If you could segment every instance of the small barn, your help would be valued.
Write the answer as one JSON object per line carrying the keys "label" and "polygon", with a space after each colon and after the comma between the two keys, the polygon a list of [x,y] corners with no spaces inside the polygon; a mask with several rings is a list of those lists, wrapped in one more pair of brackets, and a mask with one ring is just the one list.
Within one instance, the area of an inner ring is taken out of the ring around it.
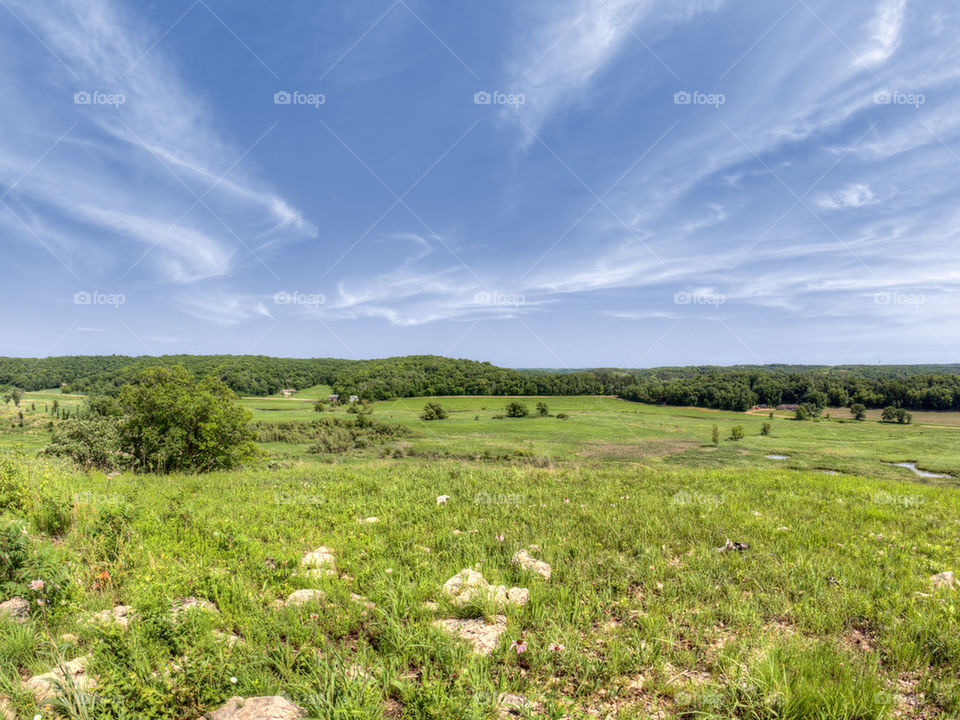
{"label": "small barn", "polygon": [[337,394],[330,394],[328,397],[328,401],[334,403],[339,402],[339,395]]}
{"label": "small barn", "polygon": [[355,403],[359,402],[359,396],[355,395],[350,395],[349,398],[349,402],[351,403]]}
{"label": "small barn", "polygon": [[289,389],[281,389],[280,392],[283,397],[290,397],[296,393],[296,389],[291,389],[287,388]]}

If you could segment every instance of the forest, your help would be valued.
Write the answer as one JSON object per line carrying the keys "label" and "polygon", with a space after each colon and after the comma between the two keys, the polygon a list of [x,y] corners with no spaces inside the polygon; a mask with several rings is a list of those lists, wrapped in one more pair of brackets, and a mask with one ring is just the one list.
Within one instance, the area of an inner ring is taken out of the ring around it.
{"label": "forest", "polygon": [[861,404],[868,408],[894,407],[915,410],[960,410],[960,366],[804,366],[790,365],[629,369],[531,370],[502,368],[487,362],[431,356],[409,356],[370,360],[273,358],[265,356],[195,355],[137,356],[56,356],[42,359],[0,358],[0,388],[32,390],[60,388],[65,392],[115,396],[145,368],[155,366],[181,366],[196,377],[218,379],[239,395],[269,396],[285,388],[301,389],[323,384],[342,396],[356,395],[369,400],[383,400],[401,397],[486,395],[493,396],[522,395],[539,396],[614,395],[630,401],[742,411],[757,405],[806,404],[816,409]]}

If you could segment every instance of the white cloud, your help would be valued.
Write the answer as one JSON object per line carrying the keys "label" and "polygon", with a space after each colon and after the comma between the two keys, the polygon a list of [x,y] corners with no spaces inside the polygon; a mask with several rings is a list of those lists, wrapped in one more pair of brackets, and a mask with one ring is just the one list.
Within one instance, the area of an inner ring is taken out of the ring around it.
{"label": "white cloud", "polygon": [[901,34],[904,23],[907,0],[880,0],[875,9],[875,14],[868,26],[870,37],[866,47],[857,58],[857,64],[864,66],[872,66],[884,63],[896,52],[900,45],[901,39]]}
{"label": "white cloud", "polygon": [[831,210],[858,208],[875,204],[880,201],[867,183],[856,183],[847,186],[831,194],[825,193],[819,195],[816,201],[819,206]]}
{"label": "white cloud", "polygon": [[[143,255],[143,267],[155,269],[172,282],[191,282],[231,272],[237,243],[233,232],[270,244],[272,238],[316,236],[317,231],[298,210],[244,171],[242,158],[257,137],[243,138],[250,145],[236,147],[221,136],[215,111],[191,90],[162,45],[153,45],[161,29],[146,27],[112,0],[30,2],[11,0],[11,6],[52,54],[34,46],[50,63],[27,78],[10,62],[0,64],[8,111],[0,114],[0,177],[16,178],[30,170],[6,201],[18,205],[20,214],[41,216],[48,232],[63,236],[76,235],[76,222],[89,226],[93,244],[111,244],[115,262],[124,269]],[[72,94],[80,90],[122,93],[126,100],[118,109],[72,105]],[[39,153],[73,122],[78,123],[51,152],[31,168]],[[134,240],[140,247],[125,247],[116,240]],[[230,229],[211,217],[213,211]],[[205,194],[200,204],[195,196]]]}

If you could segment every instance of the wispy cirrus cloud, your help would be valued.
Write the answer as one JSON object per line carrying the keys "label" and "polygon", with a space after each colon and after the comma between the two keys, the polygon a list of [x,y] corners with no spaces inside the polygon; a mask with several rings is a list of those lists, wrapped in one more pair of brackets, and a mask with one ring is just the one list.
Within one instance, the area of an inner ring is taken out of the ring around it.
{"label": "wispy cirrus cloud", "polygon": [[[89,238],[93,244],[110,243],[116,266],[154,269],[163,280],[191,282],[228,273],[238,255],[237,233],[257,244],[279,235],[313,237],[317,230],[298,210],[244,170],[241,163],[259,138],[251,137],[246,148],[224,138],[218,130],[217,112],[190,89],[175,61],[156,40],[163,29],[147,26],[113,0],[93,0],[80,4],[58,0],[46,3],[11,0],[10,8],[36,36],[39,44],[32,48],[46,63],[42,71],[25,78],[10,61],[0,73],[16,113],[0,113],[1,178],[11,184],[20,179],[5,199],[19,216],[43,217],[44,227],[36,230]],[[74,105],[74,93],[98,91],[123,98],[112,106]],[[81,265],[83,258],[66,248],[62,253]],[[50,144],[73,122],[72,127],[54,148]]]}

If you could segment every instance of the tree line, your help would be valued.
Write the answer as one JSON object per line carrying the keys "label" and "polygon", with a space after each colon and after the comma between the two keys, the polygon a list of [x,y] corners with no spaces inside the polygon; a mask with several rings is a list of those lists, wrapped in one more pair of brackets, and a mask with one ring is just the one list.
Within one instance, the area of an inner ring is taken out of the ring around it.
{"label": "tree line", "polygon": [[146,368],[180,366],[197,378],[217,380],[239,395],[267,396],[286,388],[301,389],[325,383],[343,398],[355,394],[365,400],[384,400],[401,397],[476,395],[615,395],[631,401],[743,411],[757,405],[804,405],[814,409],[830,406],[843,407],[860,404],[867,408],[902,408],[910,410],[960,410],[960,366],[851,366],[837,367],[777,365],[766,366],[567,370],[520,370],[499,367],[487,362],[431,356],[409,356],[360,361],[328,358],[288,359],[262,356],[178,355],[154,357],[98,356],[70,356],[38,359],[0,358],[0,388],[34,390],[55,388],[92,395],[118,396],[123,386],[131,384]]}

